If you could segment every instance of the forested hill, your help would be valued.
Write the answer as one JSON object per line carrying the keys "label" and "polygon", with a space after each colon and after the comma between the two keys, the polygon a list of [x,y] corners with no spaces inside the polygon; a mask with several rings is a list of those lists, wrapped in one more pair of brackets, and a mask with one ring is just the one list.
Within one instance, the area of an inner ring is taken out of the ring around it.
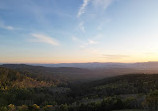
{"label": "forested hill", "polygon": [[72,73],[77,73],[75,72],[81,73],[88,70],[81,68],[67,67],[58,67],[54,68],[48,67],[39,66],[35,66],[23,64],[4,64],[0,66],[5,67],[13,69],[22,70],[20,71],[29,70],[33,70],[34,69],[36,73],[38,70],[38,74],[41,70],[41,72],[45,71],[45,70],[54,72],[55,73],[63,72],[67,73],[65,72]]}
{"label": "forested hill", "polygon": [[[55,78],[54,73],[49,73],[45,76],[42,67],[39,67],[39,70],[26,65],[20,65],[21,68],[17,69],[14,64],[14,68],[10,69],[11,68],[0,67],[0,111],[111,111],[121,109],[150,109],[153,111],[158,111],[157,105],[158,101],[158,74],[131,74],[112,77],[105,78],[105,79],[86,82],[80,82],[76,84],[75,83],[67,85],[62,85],[54,86],[53,81],[49,81],[53,78],[60,81],[59,77],[64,79],[63,73],[57,73],[58,77],[59,78]],[[44,77],[52,77],[52,78],[39,80],[43,78],[38,78],[40,71],[41,71]],[[82,72],[84,70],[76,69],[77,70]],[[152,110],[154,108],[157,110]],[[32,74],[33,78],[30,74]],[[74,68],[71,69],[75,70]]]}
{"label": "forested hill", "polygon": [[[90,96],[91,97],[96,96],[96,95],[100,97],[109,96],[124,94],[135,94],[144,93],[146,94],[150,92],[151,91],[158,89],[158,74],[129,74],[127,75],[121,75],[119,76],[106,78],[101,80],[93,81],[88,83],[84,83],[77,86],[73,87],[74,89],[73,90],[75,94],[74,95],[86,96]],[[83,90],[80,90],[81,89]]]}
{"label": "forested hill", "polygon": [[82,81],[86,81],[87,79],[96,78],[93,75],[94,72],[90,70],[86,69],[70,67],[64,67],[54,68],[39,66],[34,66],[23,64],[5,64],[0,66],[3,67],[15,70],[26,76],[34,79],[40,81],[44,81],[55,85],[59,85],[63,84],[62,85],[72,82]]}
{"label": "forested hill", "polygon": [[94,69],[96,68],[88,69],[83,68],[69,67],[51,67],[35,66],[23,64],[5,64],[0,66],[8,68],[13,69],[25,75],[38,80],[47,81],[56,84],[71,82],[76,81],[74,82],[81,81],[94,80],[98,80],[103,78],[115,76],[124,74],[139,73],[152,73],[151,71],[141,70],[134,69],[130,68],[110,68]]}
{"label": "forested hill", "polygon": [[[98,80],[100,81],[96,83],[99,83],[105,80],[101,80],[99,79],[106,78],[112,76],[118,76],[116,77],[118,80],[118,77],[123,77],[117,75],[129,74],[134,73],[132,74],[138,73],[142,73],[147,71],[135,70],[136,69],[123,68],[113,68],[95,69],[89,69],[70,67],[48,67],[38,66],[34,66],[23,64],[2,64],[4,65],[0,65],[0,67],[10,68],[8,69],[11,70],[11,69],[17,72],[23,77],[24,77],[33,81],[41,82],[42,80],[43,84],[47,83],[47,84],[64,86],[70,83],[75,82],[82,82],[87,81]],[[93,83],[89,83],[92,85],[93,85]],[[109,82],[109,79],[108,80]]]}
{"label": "forested hill", "polygon": [[51,84],[48,83],[43,81],[37,81],[37,80],[22,74],[20,72],[10,69],[2,67],[0,67],[0,88],[1,90],[5,90],[13,88],[26,88],[39,87],[43,87],[47,86],[47,87],[51,85]]}

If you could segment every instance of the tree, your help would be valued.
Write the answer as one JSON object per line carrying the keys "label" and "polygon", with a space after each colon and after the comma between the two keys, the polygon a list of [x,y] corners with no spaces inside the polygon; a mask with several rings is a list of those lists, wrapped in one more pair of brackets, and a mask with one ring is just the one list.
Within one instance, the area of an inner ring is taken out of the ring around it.
{"label": "tree", "polygon": [[40,108],[37,104],[33,104],[33,105],[29,107],[29,110],[34,111],[39,111],[40,109]]}
{"label": "tree", "polygon": [[6,106],[2,106],[1,108],[0,106],[0,111],[8,111],[8,108]]}
{"label": "tree", "polygon": [[24,105],[20,106],[18,108],[19,111],[28,111],[28,106]]}
{"label": "tree", "polygon": [[63,111],[68,111],[68,105],[67,104],[63,104],[60,106],[60,110]]}
{"label": "tree", "polygon": [[9,106],[8,104],[9,111],[16,111],[16,109],[15,105],[11,104]]}
{"label": "tree", "polygon": [[157,111],[158,109],[158,90],[156,90],[150,93],[146,96],[145,103],[149,109],[150,110],[155,111],[153,110]]}

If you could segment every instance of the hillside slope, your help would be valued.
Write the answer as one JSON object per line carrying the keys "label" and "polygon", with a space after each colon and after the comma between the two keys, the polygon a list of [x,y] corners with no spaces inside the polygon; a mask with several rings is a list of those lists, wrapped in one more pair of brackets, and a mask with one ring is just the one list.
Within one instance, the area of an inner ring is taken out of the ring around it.
{"label": "hillside slope", "polygon": [[39,80],[48,81],[56,84],[68,82],[79,81],[96,80],[101,79],[107,77],[115,76],[124,74],[137,73],[144,73],[147,71],[138,70],[130,68],[109,68],[111,67],[107,68],[87,69],[83,68],[67,67],[48,67],[38,66],[34,66],[23,64],[3,64],[2,67],[5,67],[13,69],[18,71],[21,72],[21,73],[33,78],[37,78]]}
{"label": "hillside slope", "polygon": [[[158,89],[158,74],[127,74],[129,75],[124,75],[113,77],[106,78],[104,79],[91,82],[87,83],[84,83],[77,86],[72,87],[72,88],[74,92],[73,96],[74,95],[85,96],[92,97],[98,95],[96,96],[102,97],[115,95],[130,94],[148,93],[153,90]],[[80,90],[81,89],[83,90]]]}
{"label": "hillside slope", "polygon": [[22,74],[20,72],[10,69],[2,67],[0,67],[0,89],[2,90],[6,90],[12,88],[25,88],[40,87],[49,86],[52,85],[48,83],[43,81],[37,81],[37,80]]}

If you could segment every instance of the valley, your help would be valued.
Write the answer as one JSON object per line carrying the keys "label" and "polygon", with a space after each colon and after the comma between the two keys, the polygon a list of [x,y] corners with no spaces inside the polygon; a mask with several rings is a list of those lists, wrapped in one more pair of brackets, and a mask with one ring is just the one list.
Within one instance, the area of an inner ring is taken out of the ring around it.
{"label": "valley", "polygon": [[[37,110],[42,111],[77,111],[109,111],[123,109],[135,109],[146,110],[152,108],[158,109],[155,105],[157,100],[158,90],[158,74],[147,74],[136,72],[138,73],[128,73],[124,74],[123,72],[130,72],[131,70],[124,68],[123,70],[113,69],[107,70],[107,68],[99,70],[100,69],[92,70],[92,69],[68,67],[55,67],[34,66],[22,64],[5,64],[0,66],[0,104],[1,110],[7,109],[6,111],[11,107],[17,111],[21,111],[20,108],[22,108],[22,110],[31,111]],[[109,75],[105,74],[109,73]],[[154,93],[154,99],[153,95]]]}

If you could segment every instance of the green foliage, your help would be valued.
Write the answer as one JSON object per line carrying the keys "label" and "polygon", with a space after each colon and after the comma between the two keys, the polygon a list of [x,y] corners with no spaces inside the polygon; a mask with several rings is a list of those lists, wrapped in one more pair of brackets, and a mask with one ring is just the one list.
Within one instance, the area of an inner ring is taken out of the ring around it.
{"label": "green foliage", "polygon": [[157,111],[158,109],[158,90],[154,90],[156,91],[153,91],[146,96],[146,101],[145,102],[148,108],[153,111]]}
{"label": "green foliage", "polygon": [[59,108],[60,110],[61,111],[68,111],[68,105],[66,104],[61,104]]}
{"label": "green foliage", "polygon": [[[60,86],[54,86],[54,80],[48,80],[55,76],[49,76],[51,70],[49,69],[47,77],[50,77],[49,79],[39,79],[46,76],[40,76],[40,78],[38,74],[35,76],[30,76],[30,72],[33,72],[33,75],[36,73],[45,72],[42,67],[35,69],[29,68],[28,65],[24,73],[20,70],[19,72],[11,69],[5,68],[0,67],[0,111],[109,111],[121,109],[131,109],[135,108],[136,109],[144,107],[144,108],[157,111],[158,109],[158,91],[155,89],[158,89],[158,75],[152,75],[138,74],[119,76],[91,82],[74,84],[74,83],[68,84],[64,81]],[[143,105],[140,104],[143,102]],[[26,68],[22,68],[23,70]]]}
{"label": "green foliage", "polygon": [[[148,75],[142,74],[133,74],[129,75],[125,75],[114,77],[108,78],[101,80],[96,81],[87,83],[84,83],[77,87],[75,86],[73,87],[73,91],[71,95],[73,96],[74,95],[82,96],[87,95],[91,97],[97,95],[99,97],[111,96],[123,94],[137,94],[141,93],[146,94],[150,92],[152,90],[158,89],[158,74],[152,74]],[[80,90],[81,89],[83,90]]]}
{"label": "green foliage", "polygon": [[24,105],[18,107],[18,111],[28,111],[28,106]]}
{"label": "green foliage", "polygon": [[53,105],[47,105],[43,107],[43,110],[46,111],[51,111],[53,109]]}
{"label": "green foliage", "polygon": [[5,106],[1,106],[0,109],[0,111],[8,111],[8,108]]}
{"label": "green foliage", "polygon": [[127,97],[124,101],[125,108],[129,108],[134,109],[132,108],[137,108],[137,102],[136,98],[132,97]]}
{"label": "green foliage", "polygon": [[11,104],[9,105],[8,106],[8,111],[16,111],[16,109],[15,105]]}

